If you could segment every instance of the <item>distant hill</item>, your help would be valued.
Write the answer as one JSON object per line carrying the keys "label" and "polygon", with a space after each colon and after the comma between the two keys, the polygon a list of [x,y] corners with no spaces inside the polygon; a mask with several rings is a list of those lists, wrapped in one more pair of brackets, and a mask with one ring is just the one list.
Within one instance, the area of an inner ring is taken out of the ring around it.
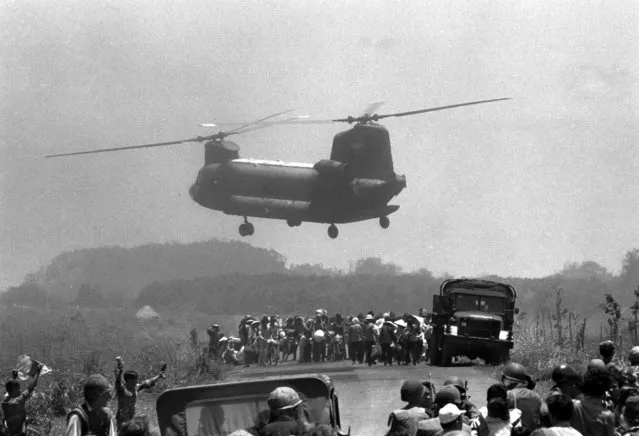
{"label": "distant hill", "polygon": [[255,247],[243,242],[210,240],[212,241],[184,244],[178,243],[152,244],[131,248],[124,248],[116,246],[77,250],[63,253],[55,257],[49,266],[27,277],[24,283],[37,285],[55,296],[70,300],[76,298],[79,289],[83,284],[98,289],[106,297],[122,296],[134,299],[145,286],[158,281],[206,277],[222,274],[255,274],[286,273],[285,258],[275,251]]}

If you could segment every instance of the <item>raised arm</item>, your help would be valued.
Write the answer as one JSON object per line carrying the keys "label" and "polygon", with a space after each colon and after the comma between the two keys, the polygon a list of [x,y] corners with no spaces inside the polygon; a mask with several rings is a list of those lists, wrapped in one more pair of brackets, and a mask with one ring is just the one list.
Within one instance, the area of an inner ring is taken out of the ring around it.
{"label": "raised arm", "polygon": [[118,357],[117,359],[116,357],[115,379],[115,389],[118,394],[120,394],[123,390],[122,378],[124,366],[123,368],[123,361]]}

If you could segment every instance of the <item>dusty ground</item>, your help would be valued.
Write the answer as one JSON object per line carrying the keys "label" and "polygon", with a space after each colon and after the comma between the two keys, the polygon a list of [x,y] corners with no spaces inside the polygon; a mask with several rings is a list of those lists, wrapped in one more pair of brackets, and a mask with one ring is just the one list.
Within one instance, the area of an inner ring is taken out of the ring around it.
{"label": "dusty ground", "polygon": [[[253,367],[236,370],[229,374],[228,380],[235,380],[277,375],[308,373],[323,373],[329,375],[334,382],[339,397],[342,428],[346,431],[350,427],[352,436],[367,435],[383,435],[387,429],[388,414],[393,410],[402,406],[399,394],[400,387],[404,380],[428,380],[429,375],[437,387],[441,387],[445,378],[450,375],[456,375],[468,380],[471,399],[477,406],[484,406],[486,389],[496,381],[479,368],[471,366],[433,367],[422,363],[416,366],[386,367],[378,364],[372,367],[364,365],[352,365],[349,361],[314,364],[287,363],[276,367],[257,368]],[[137,412],[151,417],[155,423],[155,395],[143,393],[138,398]],[[58,422],[53,434],[57,434],[63,423]]]}

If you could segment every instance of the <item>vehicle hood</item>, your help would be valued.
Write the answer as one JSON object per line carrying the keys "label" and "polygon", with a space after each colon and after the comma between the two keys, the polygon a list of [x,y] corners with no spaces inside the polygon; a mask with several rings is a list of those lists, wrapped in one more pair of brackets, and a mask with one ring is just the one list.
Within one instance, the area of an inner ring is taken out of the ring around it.
{"label": "vehicle hood", "polygon": [[503,322],[503,317],[495,314],[477,311],[457,311],[453,314],[455,318],[469,318],[477,320],[489,320]]}

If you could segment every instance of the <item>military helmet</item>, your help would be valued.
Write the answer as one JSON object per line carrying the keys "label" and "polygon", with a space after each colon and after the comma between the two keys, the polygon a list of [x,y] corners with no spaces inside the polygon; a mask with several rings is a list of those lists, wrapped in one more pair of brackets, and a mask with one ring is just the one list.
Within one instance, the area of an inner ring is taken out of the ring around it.
{"label": "military helmet", "polygon": [[588,363],[587,367],[588,369],[593,368],[599,368],[605,370],[606,368],[606,366],[602,359],[594,358],[596,359],[591,359]]}
{"label": "military helmet", "polygon": [[461,396],[459,391],[456,387],[448,385],[450,386],[444,386],[436,393],[434,402],[438,407],[442,407],[446,404],[452,403],[457,404],[461,404]]}
{"label": "military helmet", "polygon": [[445,379],[444,384],[445,385],[451,385],[456,387],[460,390],[462,394],[466,392],[466,390],[465,383],[462,381],[460,377],[456,376],[450,376]]}
{"label": "military helmet", "polygon": [[630,351],[628,359],[629,359],[631,365],[639,365],[639,346],[634,346]]}
{"label": "military helmet", "polygon": [[561,364],[554,367],[551,378],[555,384],[559,384],[569,382],[575,382],[579,379],[579,375],[575,369],[569,365],[565,364]]}
{"label": "military helmet", "polygon": [[518,363],[512,362],[504,367],[501,374],[501,379],[503,384],[508,385],[512,384],[512,382],[526,384],[526,388],[527,387],[531,389],[530,384],[534,385],[524,366]]}

